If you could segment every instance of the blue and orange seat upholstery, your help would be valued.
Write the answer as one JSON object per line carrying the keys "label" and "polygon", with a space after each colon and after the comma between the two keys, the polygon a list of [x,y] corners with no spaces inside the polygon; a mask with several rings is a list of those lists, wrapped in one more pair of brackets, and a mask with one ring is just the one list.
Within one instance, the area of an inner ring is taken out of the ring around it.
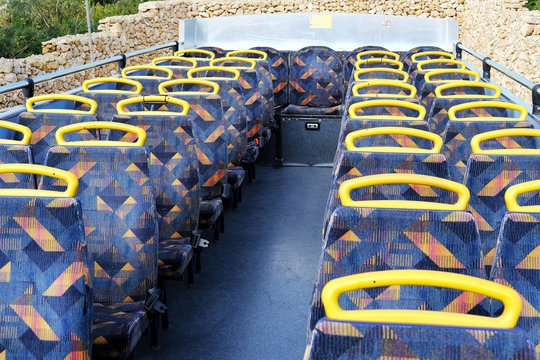
{"label": "blue and orange seat upholstery", "polygon": [[[342,183],[339,191],[343,206],[338,206],[332,214],[324,239],[323,251],[317,272],[310,308],[309,331],[313,330],[316,324],[325,314],[321,298],[321,293],[325,285],[333,279],[349,275],[375,271],[407,269],[436,270],[485,278],[476,223],[471,213],[464,211],[468,198],[468,191],[463,185],[439,178],[420,175],[398,174],[386,174],[359,177]],[[339,305],[345,310],[354,310],[386,308],[395,309],[423,309],[489,315],[483,296],[468,296],[457,290],[428,288],[416,286],[391,286],[347,292],[339,298]],[[350,194],[359,188],[386,184],[408,184],[412,187],[419,185],[444,189],[459,193],[459,199],[453,204],[432,203],[400,200],[353,201]]]}
{"label": "blue and orange seat upholstery", "polygon": [[[374,359],[387,358],[398,359],[465,358],[469,357],[478,358],[490,357],[496,359],[536,359],[535,350],[526,332],[514,327],[522,305],[518,294],[510,288],[485,280],[467,276],[435,271],[401,270],[374,272],[349,276],[331,281],[324,290],[323,301],[328,316],[319,320],[313,331],[303,359]],[[475,294],[494,294],[505,300],[505,314],[500,318],[479,317],[422,310],[418,311],[401,311],[382,309],[366,311],[345,311],[338,306],[338,296],[342,291],[362,287],[373,289],[381,283],[389,284],[417,282],[430,286],[474,290]]]}
{"label": "blue and orange seat upholstery", "polygon": [[363,46],[357,48],[352,51],[345,57],[343,73],[344,77],[344,83],[346,87],[347,87],[352,79],[352,75],[355,70],[355,65],[358,60],[358,54],[368,52],[370,52],[369,57],[383,57],[385,56],[377,53],[378,52],[384,52],[389,51],[385,48],[380,46]]}
{"label": "blue and orange seat upholstery", "polygon": [[122,77],[134,80],[140,82],[143,86],[141,93],[142,96],[155,95],[159,94],[158,86],[162,82],[173,79],[174,75],[174,71],[168,67],[151,65],[138,65],[123,68],[121,73]]}
{"label": "blue and orange seat upholstery", "polygon": [[[529,206],[530,195],[519,199],[519,206],[516,197],[533,191],[537,193],[540,188],[537,180],[509,187],[505,195],[507,207],[509,211],[504,217],[498,237],[496,251],[491,274],[491,281],[511,287],[520,293],[523,303],[523,307],[517,325],[527,331],[538,356],[540,356],[540,318],[539,273],[540,269],[538,265],[539,261],[538,249],[540,245],[540,231],[538,225],[540,221],[540,215],[538,206]],[[494,304],[494,313],[499,314],[501,309]]]}
{"label": "blue and orange seat upholstery", "polygon": [[403,71],[395,69],[385,68],[365,68],[367,69],[356,70],[353,72],[346,91],[344,103],[352,96],[352,88],[359,83],[375,81],[383,81],[385,80],[402,82],[409,83],[409,74]]}
{"label": "blue and orange seat upholstery", "polygon": [[174,56],[182,58],[187,58],[196,61],[197,65],[196,67],[200,67],[209,66],[210,61],[214,59],[217,56],[212,52],[207,50],[199,49],[183,49],[174,53]]}
{"label": "blue and orange seat upholstery", "polygon": [[[450,179],[462,183],[464,179],[468,160],[471,153],[470,140],[477,134],[494,130],[512,128],[532,128],[532,124],[528,120],[527,110],[519,105],[497,101],[482,101],[465,103],[454,106],[447,112],[449,120],[442,136],[444,140],[443,152],[449,163]],[[523,137],[517,137],[511,142],[486,141],[484,146],[489,149],[500,148],[535,148],[529,142],[531,138]]]}
{"label": "blue and orange seat upholstery", "polygon": [[[426,74],[432,71],[443,70],[456,70],[454,69],[465,70],[467,65],[461,61],[450,58],[439,59],[425,60],[412,63],[413,67],[417,68],[413,71],[409,71],[413,85],[419,89],[421,89],[424,84]],[[449,55],[453,57],[450,53]]]}
{"label": "blue and orange seat upholstery", "polygon": [[88,257],[88,249],[80,203],[74,196],[77,191],[77,178],[71,174],[61,170],[26,164],[0,165],[0,174],[25,172],[59,178],[70,181],[69,189],[58,193],[48,193],[43,191],[0,188],[0,220],[2,224],[0,235],[0,314],[2,318],[0,336],[0,357],[7,359],[87,359],[91,357],[92,283],[91,276],[93,268]]}
{"label": "blue and orange seat upholstery", "polygon": [[479,81],[480,77],[476,72],[465,69],[439,69],[425,73],[422,80],[422,83],[418,89],[418,97],[424,106],[429,110],[434,99],[437,97],[435,93],[438,86],[455,82],[459,83],[463,81],[469,84],[475,82],[479,84],[473,84],[473,88],[459,89],[459,85],[456,86],[455,90],[448,91],[447,88],[442,88],[445,94],[442,94],[440,89],[438,94],[446,98],[453,94],[463,98],[463,95],[470,93],[469,95],[479,94],[484,96],[486,93],[485,89],[478,89],[484,84],[488,84]]}
{"label": "blue and orange seat upholstery", "polygon": [[[0,139],[0,164],[33,164],[33,159],[32,150],[29,144],[32,135],[30,129],[22,125],[6,121],[0,121],[0,129],[10,130],[21,133],[21,140]],[[32,189],[36,189],[37,187],[35,175],[31,173],[11,173],[0,173],[0,188],[11,188]]]}
{"label": "blue and orange seat upholstery", "polygon": [[[104,147],[101,141],[65,142],[63,133],[77,130],[80,126],[105,127],[106,122],[82,123],[60,128],[57,132],[58,145],[50,148],[45,161],[49,166],[72,172],[79,180],[79,189],[77,196],[81,204],[89,255],[94,267],[93,274],[94,314],[92,337],[93,344],[92,348],[93,356],[97,358],[107,357],[126,358],[131,354],[150,321],[144,305],[148,290],[157,286],[157,278],[159,233],[155,202],[152,187],[149,154],[139,139],[137,146],[119,145],[114,146],[109,142]],[[63,183],[45,176],[39,188],[46,190],[57,190],[63,188]],[[121,125],[125,129],[126,125],[109,123],[108,128],[113,129]]]}
{"label": "blue and orange seat upholstery", "polygon": [[[27,111],[20,114],[18,118],[18,123],[29,128],[32,132],[30,143],[32,147],[35,164],[44,164],[46,154],[49,147],[56,144],[55,136],[55,132],[57,128],[74,123],[92,121],[96,121],[96,112],[98,107],[97,103],[93,100],[78,96],[63,94],[50,94],[46,95],[36,96],[26,100],[26,107]],[[72,135],[69,140],[95,140],[97,134],[83,131]],[[47,105],[38,107],[33,105],[43,101],[49,101]],[[15,139],[21,139],[20,134],[16,132]]]}
{"label": "blue and orange seat upholstery", "polygon": [[404,65],[404,71],[410,72],[409,69],[413,66],[412,64],[418,60],[418,61],[443,58],[447,58],[448,57],[437,53],[445,53],[445,50],[439,47],[433,46],[418,46],[407,51],[401,56],[401,60]]}
{"label": "blue and orange seat upholstery", "polygon": [[187,72],[192,69],[198,66],[198,61],[195,59],[181,57],[175,56],[167,56],[163,57],[159,57],[152,60],[152,66],[164,67],[169,69],[173,71],[173,79],[183,79],[187,78]]}
{"label": "blue and orange seat upholstery", "polygon": [[[198,225],[200,206],[200,190],[198,172],[197,146],[198,138],[194,137],[192,122],[188,115],[189,105],[183,100],[162,96],[148,96],[124,100],[118,104],[119,115],[114,117],[113,121],[140,127],[146,131],[145,145],[150,155],[150,176],[156,203],[159,228],[160,259],[159,274],[161,279],[179,279],[188,266],[191,256],[186,251],[194,234],[198,231]],[[113,130],[109,135],[109,140],[129,140],[133,138],[132,134]],[[142,105],[143,111],[137,111]],[[153,111],[147,111],[152,105]]]}
{"label": "blue and orange seat upholstery", "polygon": [[272,80],[272,83],[274,95],[274,106],[285,106],[288,102],[288,88],[287,90],[289,66],[288,65],[288,58],[285,54],[273,48],[267,47],[255,47],[251,49],[266,52]]}
{"label": "blue and orange seat upholstery", "polygon": [[344,93],[343,61],[340,55],[330,48],[321,46],[310,46],[302,49],[295,53],[290,63],[288,88],[289,94],[289,105],[283,110],[283,114],[302,115],[341,115],[342,111],[341,106],[343,101]]}
{"label": "blue and orange seat upholstery", "polygon": [[[533,138],[540,136],[540,130],[526,129],[506,129],[479,134],[472,138],[471,143],[472,153],[467,164],[467,169],[464,182],[471,192],[470,208],[478,224],[486,268],[491,268],[494,256],[501,223],[507,210],[504,195],[507,189],[511,186],[526,182],[540,179],[540,164],[538,160],[539,152]],[[508,143],[513,141],[530,146],[519,149],[510,149],[488,150],[483,149],[484,145],[479,145],[493,141],[503,142],[506,138]],[[526,202],[528,206],[539,202],[537,197],[529,196]],[[518,140],[521,136],[522,140]]]}

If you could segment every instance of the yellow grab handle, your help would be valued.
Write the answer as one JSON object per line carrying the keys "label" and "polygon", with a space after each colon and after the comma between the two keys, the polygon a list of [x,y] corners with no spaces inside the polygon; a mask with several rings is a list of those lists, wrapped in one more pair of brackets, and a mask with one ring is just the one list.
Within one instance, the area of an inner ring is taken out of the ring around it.
{"label": "yellow grab handle", "polygon": [[[178,68],[182,69],[195,68],[197,67],[197,61],[194,59],[185,57],[167,56],[165,57],[159,57],[152,60],[152,65],[155,66],[161,66],[169,68]],[[167,61],[179,61],[179,60],[187,62],[191,64],[190,66],[178,65],[159,65],[158,62]]]}
{"label": "yellow grab handle", "polygon": [[[356,56],[357,61],[361,61],[363,57],[373,55],[383,55],[390,56],[394,58],[393,60],[399,61],[400,55],[393,52],[380,50],[373,50],[371,51],[365,51],[357,54],[357,58]],[[379,57],[370,57],[368,58],[373,58],[380,59]]]}
{"label": "yellow grab handle", "polygon": [[[415,98],[417,91],[416,87],[408,83],[400,81],[390,80],[367,80],[369,81],[364,81],[354,85],[353,84],[352,91],[353,96],[375,97],[398,98]],[[384,93],[368,94],[370,93],[362,94],[358,94],[358,89],[369,87],[375,87],[378,86],[390,86],[403,89],[411,91],[409,95],[403,95],[388,93]]]}
{"label": "yellow grab handle", "polygon": [[412,55],[411,60],[413,62],[418,62],[417,58],[423,56],[428,56],[432,55],[439,56],[443,56],[451,60],[454,60],[455,58],[453,54],[445,52],[437,51],[426,51],[424,52],[420,52]]}
{"label": "yellow grab handle", "polygon": [[[56,141],[58,145],[85,146],[144,146],[146,138],[146,133],[142,128],[124,123],[104,121],[94,121],[90,122],[85,122],[72,124],[58,128],[55,134]],[[136,142],[110,141],[102,141],[98,140],[90,141],[73,141],[69,142],[64,139],[64,134],[88,129],[102,129],[119,130],[136,134],[138,138]]]}
{"label": "yellow grab handle", "polygon": [[[122,100],[118,102],[116,107],[118,114],[127,115],[171,115],[175,116],[182,115],[188,115],[190,107],[189,103],[184,100],[178,99],[177,98],[160,95],[150,95],[152,96],[147,96],[130,98]],[[133,111],[131,112],[125,109],[124,107],[131,104],[140,103],[146,103],[144,102],[172,103],[183,107],[183,111],[179,112],[167,111]]]}
{"label": "yellow grab handle", "polygon": [[508,155],[540,155],[540,149],[525,149],[521,148],[507,149],[493,149],[485,150],[480,148],[480,142],[495,138],[517,136],[525,136],[540,137],[540,130],[534,129],[513,128],[511,129],[503,129],[486,132],[475,135],[470,141],[472,152],[477,154]]}
{"label": "yellow grab handle", "polygon": [[208,77],[198,78],[199,79],[213,80],[211,79],[220,80],[239,80],[240,76],[240,71],[234,68],[214,66],[208,66],[206,67],[201,67],[190,70],[189,70],[187,75],[189,79],[194,79],[193,74],[198,73],[196,72],[213,71],[220,71],[232,73],[234,76],[230,78],[226,77],[211,77],[213,76]]}
{"label": "yellow grab handle", "polygon": [[476,79],[472,81],[478,82],[479,80],[480,82],[480,78],[479,74],[473,71],[465,69],[438,69],[427,72],[424,76],[424,79],[426,83],[438,82],[445,82],[464,81],[462,80],[431,80],[431,77],[438,75],[445,74],[459,74],[470,75],[474,77]]}
{"label": "yellow grab handle", "polygon": [[505,200],[508,211],[515,212],[540,212],[540,205],[522,206],[517,203],[517,196],[524,193],[540,190],[540,180],[535,180],[511,186],[507,189],[505,193]]}
{"label": "yellow grab handle", "polygon": [[[130,79],[124,78],[106,77],[101,78],[96,78],[84,81],[82,86],[83,88],[83,92],[102,93],[112,93],[119,94],[117,93],[128,94],[140,94],[143,87],[141,83],[137,81]],[[106,83],[108,82],[111,83],[121,83],[130,85],[136,88],[133,90],[124,90],[104,89],[100,89],[92,90],[94,89],[89,89],[88,85]]]}
{"label": "yellow grab handle", "polygon": [[[346,276],[329,281],[323,289],[321,296],[327,318],[337,320],[400,324],[409,324],[500,329],[507,329],[515,327],[522,308],[522,302],[519,294],[511,288],[491,281],[471,276],[441,271],[405,269],[369,272]],[[498,299],[504,303],[504,310],[502,314],[495,318],[484,316],[436,311],[423,310],[387,309],[361,310],[343,310],[339,305],[338,299],[342,293],[362,289],[388,286],[392,285],[409,285],[441,287],[476,293]]]}
{"label": "yellow grab handle", "polygon": [[[440,153],[443,143],[443,139],[438,135],[430,132],[412,128],[400,127],[375,127],[372,128],[355,131],[348,134],[345,139],[345,143],[347,150],[352,151],[377,152],[404,153],[420,153],[424,154],[435,153]],[[433,142],[433,149],[425,149],[405,147],[379,147],[375,146],[371,147],[357,147],[353,144],[356,140],[361,138],[378,135],[395,135],[413,136],[423,138]]]}
{"label": "yellow grab handle", "polygon": [[366,73],[373,72],[385,72],[398,74],[403,76],[403,79],[399,80],[394,80],[396,81],[407,82],[409,79],[409,75],[408,73],[401,70],[394,69],[390,68],[366,68],[364,69],[355,70],[354,73],[354,80],[357,81],[368,81],[365,79],[360,79],[359,76]]}
{"label": "yellow grab handle", "polygon": [[[424,120],[426,114],[426,110],[424,106],[406,101],[385,99],[386,100],[372,100],[364,101],[352,104],[349,108],[349,118],[387,119],[393,120],[398,119]],[[419,112],[419,115],[416,117],[410,117],[395,115],[356,115],[356,110],[371,107],[375,107],[377,106],[385,106],[402,107],[411,109]]]}
{"label": "yellow grab handle", "polygon": [[7,121],[0,120],[0,128],[4,128],[12,130],[19,132],[23,134],[22,140],[0,139],[0,144],[22,144],[26,145],[30,144],[32,133],[31,129],[25,126],[20,124]]}
{"label": "yellow grab handle", "polygon": [[[364,176],[345,181],[340,186],[338,192],[342,205],[352,207],[377,208],[400,209],[435,210],[447,210],[454,211],[465,210],[470,197],[470,191],[462,184],[441,178],[432,176],[412,174],[380,174],[378,175]],[[399,200],[362,200],[358,201],[352,200],[350,193],[354,189],[382,184],[407,184],[431,186],[453,192],[458,195],[458,201],[454,204],[449,204],[421,201]]]}
{"label": "yellow grab handle", "polygon": [[419,61],[417,66],[417,70],[420,71],[430,71],[435,69],[424,69],[424,66],[432,64],[438,64],[436,63],[445,64],[452,64],[459,65],[461,70],[462,69],[466,69],[466,64],[461,61],[449,59],[432,59],[434,60],[429,60]]}
{"label": "yellow grab handle", "polygon": [[[457,105],[454,106],[449,109],[448,114],[449,120],[462,121],[525,121],[527,117],[527,109],[522,106],[517,104],[499,101],[479,101],[475,102],[470,102]],[[520,118],[496,117],[492,117],[488,116],[482,117],[456,118],[456,112],[470,109],[483,108],[494,108],[492,107],[513,110],[520,112]]]}
{"label": "yellow grab handle", "polygon": [[[499,98],[501,94],[501,90],[500,87],[489,83],[480,82],[472,81],[454,81],[439,85],[435,90],[435,96],[439,98]],[[442,91],[449,89],[455,88],[459,88],[462,87],[471,87],[490,89],[495,91],[495,95],[481,95],[469,94],[447,95],[442,95]]]}
{"label": "yellow grab handle", "polygon": [[[159,93],[162,95],[192,95],[207,94],[205,95],[211,94],[218,95],[220,87],[217,83],[211,81],[198,79],[176,79],[178,80],[173,80],[161,83],[158,87]],[[169,92],[165,91],[166,87],[180,84],[196,84],[201,85],[208,86],[212,88],[212,92],[198,91],[173,91]]]}
{"label": "yellow grab handle", "polygon": [[190,54],[200,54],[209,56],[207,57],[200,57],[192,56],[192,58],[197,59],[208,60],[212,60],[215,58],[215,54],[212,52],[207,50],[199,49],[184,49],[178,51],[174,53],[174,56],[179,57],[184,57],[181,55]]}
{"label": "yellow grab handle", "polygon": [[355,69],[358,70],[362,69],[361,65],[365,64],[374,63],[386,63],[390,64],[395,65],[397,66],[397,70],[403,70],[403,66],[404,66],[402,62],[396,60],[380,58],[369,58],[371,59],[361,60],[357,61],[355,65]]}
{"label": "yellow grab handle", "polygon": [[247,49],[249,50],[243,50],[231,51],[226,54],[226,57],[243,57],[238,55],[249,53],[250,54],[254,54],[259,55],[262,57],[258,60],[267,60],[267,53],[263,51],[251,49]]}
{"label": "yellow grab handle", "polygon": [[0,196],[29,197],[75,197],[78,189],[78,179],[74,174],[67,171],[41,165],[29,164],[2,164],[0,167],[0,174],[7,173],[24,173],[40,175],[57,178],[63,180],[67,183],[67,187],[65,191],[36,190],[37,189],[0,189]]}
{"label": "yellow grab handle", "polygon": [[[41,95],[30,98],[26,100],[26,108],[28,112],[45,113],[50,112],[66,114],[95,114],[98,106],[96,101],[85,97],[73,95],[63,94],[48,94],[46,95]],[[33,106],[36,102],[45,101],[49,100],[65,100],[83,103],[89,105],[90,109],[86,111],[84,110],[58,109],[34,109]]]}
{"label": "yellow grab handle", "polygon": [[242,68],[255,69],[256,67],[256,61],[252,59],[239,57],[227,57],[223,58],[215,59],[211,61],[210,62],[210,66],[218,66],[219,68],[219,65],[215,65],[221,63],[228,61],[234,61],[243,62],[249,65],[250,66],[230,66],[233,68]]}
{"label": "yellow grab handle", "polygon": [[[132,66],[124,68],[121,73],[122,77],[127,77],[137,79],[167,79],[169,80],[173,78],[174,72],[170,69],[166,67],[163,67],[151,65],[138,65],[136,66]],[[137,75],[132,76],[126,73],[131,71],[135,71],[138,70],[153,70],[165,72],[167,75],[166,77],[160,76]]]}

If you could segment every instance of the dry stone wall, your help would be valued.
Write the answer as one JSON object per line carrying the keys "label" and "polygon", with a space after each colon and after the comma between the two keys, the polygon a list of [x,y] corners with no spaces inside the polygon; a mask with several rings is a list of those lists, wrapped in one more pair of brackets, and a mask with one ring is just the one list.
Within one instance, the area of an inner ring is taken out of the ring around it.
{"label": "dry stone wall", "polygon": [[[171,41],[177,39],[179,19],[250,14],[310,12],[337,12],[379,14],[456,19],[460,24],[463,43],[487,55],[511,69],[538,82],[540,22],[538,12],[530,12],[523,7],[524,0],[373,0],[365,1],[343,0],[338,1],[310,0],[293,1],[289,0],[170,0],[166,1],[154,1],[140,4],[138,14],[126,16],[111,17],[100,21],[99,32],[93,34],[94,55],[97,60]],[[0,85],[84,64],[90,62],[88,35],[71,35],[43,42],[43,54],[14,60],[0,58]],[[66,91],[79,86],[84,80],[94,75],[89,70],[59,81],[49,82],[36,87],[36,94]],[[22,103],[22,93],[16,92],[0,97],[0,109]],[[170,50],[139,57],[129,60],[128,65],[144,63],[157,56],[171,54]],[[117,65],[109,65],[95,70],[96,77],[118,73]],[[488,37],[485,28],[490,32]]]}

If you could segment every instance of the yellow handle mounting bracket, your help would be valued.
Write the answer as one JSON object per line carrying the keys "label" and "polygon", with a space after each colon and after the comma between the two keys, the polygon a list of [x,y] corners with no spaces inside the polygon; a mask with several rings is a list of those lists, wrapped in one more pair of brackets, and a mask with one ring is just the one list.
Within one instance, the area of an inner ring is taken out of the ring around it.
{"label": "yellow handle mounting bracket", "polygon": [[[111,93],[120,94],[118,93],[127,94],[140,94],[143,88],[142,84],[140,82],[130,79],[126,78],[106,77],[101,78],[96,78],[84,81],[83,84],[83,92],[100,93]],[[120,83],[133,86],[135,90],[123,90],[101,89],[90,89],[88,85],[99,84],[103,83]]]}
{"label": "yellow handle mounting bracket", "polygon": [[[66,114],[95,114],[97,110],[98,105],[94,100],[84,97],[80,96],[64,94],[49,94],[43,95],[35,96],[26,100],[26,108],[28,112],[42,113],[46,113],[50,112]],[[33,107],[35,103],[43,101],[54,101],[57,100],[64,100],[78,102],[91,106],[89,110],[82,110],[60,109],[36,109]]]}
{"label": "yellow handle mounting bracket", "polygon": [[7,121],[0,120],[0,128],[10,129],[23,134],[22,140],[0,139],[0,144],[21,144],[26,145],[30,144],[32,133],[31,129],[25,126],[20,124]]}
{"label": "yellow handle mounting bracket", "polygon": [[[352,151],[377,152],[404,153],[417,153],[426,154],[433,153],[440,153],[443,143],[443,139],[438,135],[430,132],[412,128],[400,127],[375,127],[367,129],[355,131],[348,134],[345,139],[345,143],[347,150]],[[429,140],[433,142],[433,149],[426,149],[406,147],[355,147],[354,142],[358,139],[378,135],[403,135],[419,137]]]}
{"label": "yellow handle mounting bracket", "polygon": [[[55,134],[56,141],[58,145],[85,146],[144,146],[146,139],[146,133],[142,128],[124,123],[103,121],[94,121],[90,122],[87,122],[72,124],[58,128]],[[98,140],[92,141],[74,141],[68,142],[64,137],[65,133],[69,133],[89,129],[102,129],[119,130],[136,134],[138,138],[136,142],[110,141],[102,141]]]}
{"label": "yellow handle mounting bracket", "polygon": [[[375,97],[394,98],[415,98],[417,91],[416,87],[408,83],[402,81],[388,80],[368,80],[355,84],[352,88],[352,92],[353,96]],[[396,88],[400,88],[403,90],[408,90],[410,94],[406,95],[391,93],[359,94],[357,90],[364,88],[368,88],[372,87],[375,88],[378,86],[387,86]]]}
{"label": "yellow handle mounting bracket", "polygon": [[[441,178],[432,176],[411,174],[380,174],[376,175],[364,176],[345,181],[341,185],[338,192],[341,202],[343,206],[371,208],[406,209],[431,210],[445,210],[454,211],[465,210],[471,194],[465,185]],[[382,184],[405,184],[430,186],[454,192],[458,195],[458,201],[454,204],[450,204],[420,201],[398,200],[364,200],[356,201],[351,199],[351,191],[360,188]]]}
{"label": "yellow handle mounting bracket", "polygon": [[[424,106],[406,101],[385,99],[383,100],[370,100],[356,103],[352,104],[349,108],[349,117],[362,119],[363,118],[374,119],[401,120],[405,119],[410,120],[424,120],[426,114],[426,110]],[[414,110],[418,112],[418,117],[411,117],[400,115],[360,115],[356,114],[356,110],[372,107],[377,107],[382,106],[394,107],[399,108],[399,107],[406,108]]]}
{"label": "yellow handle mounting bracket", "polygon": [[[447,272],[427,270],[389,270],[385,271],[369,272],[347,276],[331,280],[323,289],[321,296],[327,317],[334,320],[400,324],[409,324],[466,327],[496,329],[507,329],[515,327],[522,308],[522,302],[519,294],[511,288],[483,279],[471,276]],[[388,286],[393,285],[411,285],[441,287],[472,292],[501,300],[505,306],[502,314],[495,318],[484,316],[434,311],[386,309],[366,310],[344,310],[339,306],[338,299],[341,294],[350,291],[362,289]]]}
{"label": "yellow handle mounting bracket", "polygon": [[63,180],[67,183],[67,188],[64,192],[47,190],[25,189],[0,189],[0,196],[15,196],[19,197],[23,196],[30,197],[75,197],[78,189],[78,179],[74,174],[67,171],[41,165],[29,164],[2,164],[0,167],[0,174],[9,173],[26,173],[52,177]]}
{"label": "yellow handle mounting bracket", "polygon": [[[150,95],[152,96],[147,96],[130,98],[122,100],[118,102],[116,107],[118,114],[127,115],[171,115],[175,116],[182,115],[188,115],[190,107],[189,103],[184,100],[179,99],[172,97],[161,95]],[[138,103],[152,103],[150,102],[163,103],[171,103],[177,105],[182,106],[183,110],[181,112],[165,111],[128,111],[125,106]]]}
{"label": "yellow handle mounting bracket", "polygon": [[[220,88],[219,84],[208,80],[194,79],[178,79],[161,83],[158,87],[158,90],[161,95],[206,95],[211,94],[218,95]],[[166,89],[167,87],[182,84],[190,84],[207,86],[212,88],[212,92],[200,91],[171,91],[167,92]]]}

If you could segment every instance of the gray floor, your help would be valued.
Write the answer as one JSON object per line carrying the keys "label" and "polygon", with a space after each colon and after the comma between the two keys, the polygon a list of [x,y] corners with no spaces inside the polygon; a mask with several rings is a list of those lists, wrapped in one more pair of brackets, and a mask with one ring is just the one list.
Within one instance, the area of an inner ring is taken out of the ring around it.
{"label": "gray floor", "polygon": [[308,308],[321,247],[322,220],[329,190],[331,168],[287,167],[276,169],[269,167],[257,167],[257,180],[244,188],[244,198],[238,209],[226,211],[226,233],[222,234],[220,242],[205,250],[202,255],[203,269],[202,274],[196,274],[195,285],[188,289],[184,283],[169,282],[170,330],[160,332],[161,350],[153,352],[148,349],[148,338],[144,337],[134,353],[138,359],[301,359],[305,349]]}

